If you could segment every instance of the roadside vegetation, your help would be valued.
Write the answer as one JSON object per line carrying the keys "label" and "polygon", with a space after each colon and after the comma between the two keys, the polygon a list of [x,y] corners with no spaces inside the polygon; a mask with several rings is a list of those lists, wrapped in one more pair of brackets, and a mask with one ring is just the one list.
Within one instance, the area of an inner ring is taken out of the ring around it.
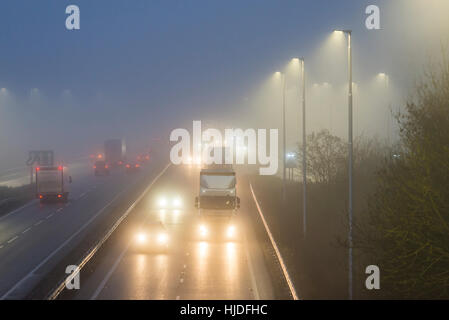
{"label": "roadside vegetation", "polygon": [[[405,112],[395,115],[400,128],[400,139],[397,145],[389,146],[376,139],[360,136],[354,142],[354,297],[359,299],[388,298],[449,298],[449,82],[449,61],[446,54],[441,64],[431,67],[406,105]],[[298,168],[295,181],[288,181],[286,203],[282,202],[282,181],[277,177],[253,176],[251,180],[255,187],[256,193],[277,241],[281,244],[282,251],[301,296],[306,299],[346,299],[348,295],[348,245],[347,241],[348,217],[347,142],[324,130],[307,136],[308,199],[307,234],[303,234],[301,166],[301,144],[297,148]],[[365,268],[369,265],[377,265],[380,269],[380,290],[366,290],[365,285]]]}

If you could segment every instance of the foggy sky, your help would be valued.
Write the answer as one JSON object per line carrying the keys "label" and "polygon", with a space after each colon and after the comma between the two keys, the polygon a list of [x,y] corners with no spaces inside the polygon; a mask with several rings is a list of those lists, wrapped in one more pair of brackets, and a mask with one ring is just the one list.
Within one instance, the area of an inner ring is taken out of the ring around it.
{"label": "foggy sky", "polygon": [[[440,57],[441,44],[449,44],[449,2],[444,0],[350,1],[259,1],[147,1],[143,0],[123,1],[41,1],[3,0],[0,5],[0,89],[0,123],[0,170],[24,163],[28,150],[44,148],[69,157],[85,154],[101,147],[104,139],[122,137],[136,148],[146,145],[149,136],[160,136],[167,139],[170,130],[179,126],[190,126],[192,120],[209,120],[223,126],[270,128],[280,127],[280,89],[270,82],[271,73],[284,70],[291,58],[304,56],[306,60],[307,83],[308,131],[327,128],[334,134],[345,137],[347,125],[346,91],[347,71],[345,42],[334,44],[329,43],[330,32],[336,28],[353,29],[354,81],[357,87],[354,91],[354,124],[356,134],[385,135],[388,118],[388,106],[401,107],[429,59]],[[288,145],[292,146],[299,140],[300,126],[298,79],[294,71],[288,70],[287,81]],[[365,6],[376,3],[381,9],[381,31],[370,31],[365,28]],[[81,9],[81,31],[65,30],[65,6],[76,3]],[[375,77],[380,71],[389,75],[388,91]]]}

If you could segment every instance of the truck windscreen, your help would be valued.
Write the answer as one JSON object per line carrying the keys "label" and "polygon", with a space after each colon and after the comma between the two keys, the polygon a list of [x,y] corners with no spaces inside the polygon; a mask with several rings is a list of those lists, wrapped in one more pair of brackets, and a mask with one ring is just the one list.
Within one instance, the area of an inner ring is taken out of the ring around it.
{"label": "truck windscreen", "polygon": [[234,188],[236,180],[234,175],[223,175],[201,174],[200,179],[200,183],[201,187],[211,189],[227,189]]}

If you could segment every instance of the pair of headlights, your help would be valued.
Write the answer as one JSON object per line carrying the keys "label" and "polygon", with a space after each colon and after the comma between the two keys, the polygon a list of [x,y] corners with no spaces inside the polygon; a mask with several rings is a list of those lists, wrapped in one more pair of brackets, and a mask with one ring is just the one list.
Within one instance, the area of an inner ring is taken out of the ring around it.
{"label": "pair of headlights", "polygon": [[175,197],[171,199],[170,199],[166,197],[162,197],[158,199],[158,206],[161,208],[165,208],[169,207],[180,208],[182,205],[182,201],[180,197]]}
{"label": "pair of headlights", "polygon": [[[233,225],[231,225],[226,228],[225,235],[229,238],[233,238],[236,234],[236,227]],[[205,237],[209,234],[209,230],[206,225],[202,224],[201,223],[198,230],[201,237]]]}
{"label": "pair of headlights", "polygon": [[[163,232],[157,234],[154,241],[159,244],[167,244],[169,239],[168,234]],[[143,244],[148,243],[149,239],[149,235],[143,232],[139,232],[136,237],[136,241],[140,244]]]}

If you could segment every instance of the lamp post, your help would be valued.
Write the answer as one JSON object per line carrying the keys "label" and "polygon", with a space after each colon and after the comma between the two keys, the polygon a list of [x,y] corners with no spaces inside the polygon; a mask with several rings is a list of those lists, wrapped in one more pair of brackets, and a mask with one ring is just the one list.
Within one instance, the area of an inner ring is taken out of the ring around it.
{"label": "lamp post", "polygon": [[352,249],[353,245],[352,232],[353,208],[353,137],[353,109],[352,82],[352,57],[351,38],[352,30],[333,30],[337,32],[342,32],[348,36],[348,74],[349,78],[348,91],[348,146],[349,159],[348,161],[349,183],[349,197],[348,201],[349,217],[348,243],[349,247],[348,260],[348,293],[350,301],[353,297],[353,254]]}
{"label": "lamp post", "polygon": [[286,200],[286,185],[285,187],[286,181],[286,136],[285,115],[285,74],[284,74],[279,71],[278,71],[273,75],[280,78],[281,82],[282,90],[282,123],[283,139],[282,158],[283,163],[282,192],[282,200],[284,204]]}
{"label": "lamp post", "polygon": [[[392,121],[393,123],[391,110],[390,109],[388,113],[387,111],[386,127],[387,135],[387,142],[389,146],[391,144],[392,126]],[[388,103],[388,96],[387,98],[389,87],[389,76],[385,73],[382,72],[378,74],[379,78],[384,81],[384,84],[386,93],[384,96],[386,97],[385,101],[385,105],[389,104]]]}
{"label": "lamp post", "polygon": [[303,232],[304,238],[306,237],[307,207],[307,177],[306,173],[307,169],[306,154],[306,116],[305,93],[305,62],[303,56],[301,59],[300,57],[301,65],[302,91],[302,133],[303,147],[302,145],[303,153],[302,161],[303,181]]}
{"label": "lamp post", "polygon": [[282,193],[282,198],[284,205],[286,201],[286,126],[285,122],[286,122],[285,100],[285,94],[286,78],[285,74],[281,73],[282,83],[282,101],[283,107],[282,105],[283,125],[283,153],[282,151],[283,157],[283,172]]}

